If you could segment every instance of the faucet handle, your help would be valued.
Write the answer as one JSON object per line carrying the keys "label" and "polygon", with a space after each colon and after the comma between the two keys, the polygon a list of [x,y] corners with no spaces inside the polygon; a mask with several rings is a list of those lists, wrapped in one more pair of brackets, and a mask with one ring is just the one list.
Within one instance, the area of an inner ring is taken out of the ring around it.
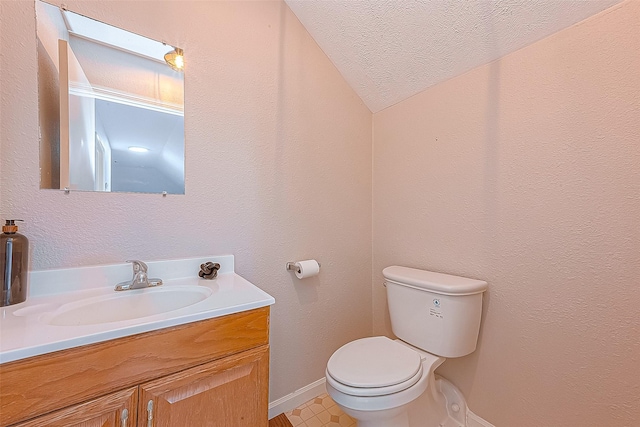
{"label": "faucet handle", "polygon": [[148,268],[146,264],[144,262],[137,260],[126,260],[126,262],[131,263],[132,263],[134,275],[140,272],[147,273]]}

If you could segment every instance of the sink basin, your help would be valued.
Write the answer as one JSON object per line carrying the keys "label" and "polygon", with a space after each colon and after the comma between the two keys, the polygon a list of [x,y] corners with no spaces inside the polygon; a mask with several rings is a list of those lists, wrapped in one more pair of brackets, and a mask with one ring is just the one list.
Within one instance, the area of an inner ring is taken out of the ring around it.
{"label": "sink basin", "polygon": [[40,319],[49,325],[68,326],[89,325],[121,321],[146,317],[169,312],[190,306],[208,298],[213,293],[210,288],[199,286],[175,286],[169,287],[149,288],[119,292],[114,292],[103,296],[88,298],[62,305],[55,311],[46,314]]}

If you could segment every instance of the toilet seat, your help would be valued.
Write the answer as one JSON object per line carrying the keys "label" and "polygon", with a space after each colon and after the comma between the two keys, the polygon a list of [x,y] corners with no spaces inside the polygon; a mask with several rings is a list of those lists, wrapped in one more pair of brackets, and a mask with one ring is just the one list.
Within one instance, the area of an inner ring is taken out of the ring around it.
{"label": "toilet seat", "polygon": [[420,354],[408,347],[383,336],[360,339],[346,344],[334,353],[327,364],[327,382],[333,387],[343,393],[355,396],[381,396],[395,393],[405,390],[418,382],[422,376],[423,372]]}

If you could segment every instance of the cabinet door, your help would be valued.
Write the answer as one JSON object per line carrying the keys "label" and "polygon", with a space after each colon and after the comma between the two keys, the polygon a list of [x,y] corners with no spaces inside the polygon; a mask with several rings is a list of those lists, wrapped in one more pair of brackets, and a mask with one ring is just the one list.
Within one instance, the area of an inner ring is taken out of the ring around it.
{"label": "cabinet door", "polygon": [[139,414],[138,427],[183,427],[187,426],[210,427],[268,427],[268,390],[269,346],[264,346],[230,356],[147,383],[140,386]]}
{"label": "cabinet door", "polygon": [[136,422],[136,415],[138,387],[128,389],[113,393],[78,405],[74,405],[33,419],[25,422],[14,425],[14,427],[128,427],[134,427]]}

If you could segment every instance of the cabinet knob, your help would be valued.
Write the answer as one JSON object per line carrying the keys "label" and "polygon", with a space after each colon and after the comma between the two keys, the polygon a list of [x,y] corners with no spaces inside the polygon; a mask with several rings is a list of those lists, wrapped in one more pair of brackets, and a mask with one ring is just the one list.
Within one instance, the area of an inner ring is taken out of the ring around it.
{"label": "cabinet knob", "polygon": [[121,414],[121,427],[127,427],[128,419],[128,410],[124,408]]}
{"label": "cabinet knob", "polygon": [[147,410],[148,414],[147,421],[147,427],[152,427],[153,425],[153,400],[149,400],[147,404]]}

